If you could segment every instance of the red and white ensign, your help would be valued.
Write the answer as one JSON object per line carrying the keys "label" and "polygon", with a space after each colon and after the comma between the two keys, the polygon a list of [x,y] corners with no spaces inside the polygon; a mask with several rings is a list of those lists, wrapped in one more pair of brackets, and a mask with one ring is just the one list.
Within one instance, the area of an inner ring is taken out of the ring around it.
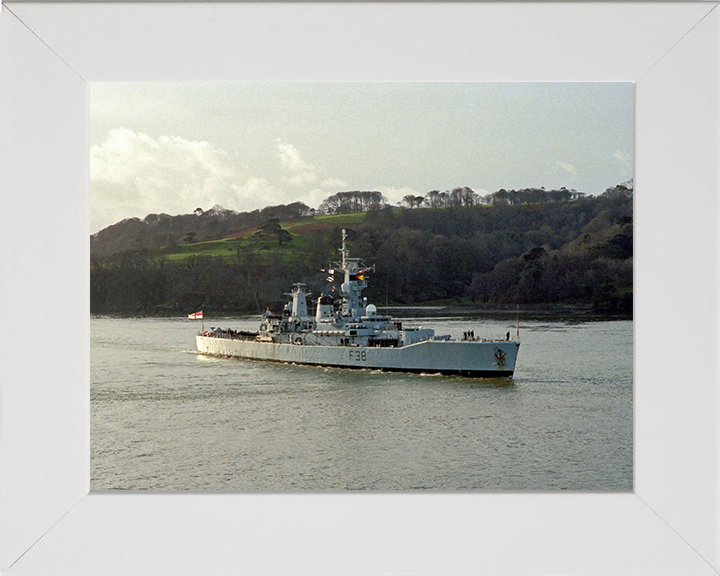
{"label": "red and white ensign", "polygon": [[199,311],[192,314],[189,314],[188,317],[190,319],[202,319],[203,317],[203,311]]}

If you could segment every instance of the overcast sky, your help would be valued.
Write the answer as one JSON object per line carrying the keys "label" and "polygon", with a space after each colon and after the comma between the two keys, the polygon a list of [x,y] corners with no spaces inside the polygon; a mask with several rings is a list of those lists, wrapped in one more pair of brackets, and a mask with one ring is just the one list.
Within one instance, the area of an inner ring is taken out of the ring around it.
{"label": "overcast sky", "polygon": [[481,194],[524,187],[569,188],[595,195],[632,177],[633,155],[633,84],[627,83],[94,83],[90,85],[91,143],[91,233],[123,219],[155,213],[181,214],[218,205],[241,212],[298,200],[316,208],[327,196],[343,190],[379,190],[394,204],[407,195],[467,186]]}

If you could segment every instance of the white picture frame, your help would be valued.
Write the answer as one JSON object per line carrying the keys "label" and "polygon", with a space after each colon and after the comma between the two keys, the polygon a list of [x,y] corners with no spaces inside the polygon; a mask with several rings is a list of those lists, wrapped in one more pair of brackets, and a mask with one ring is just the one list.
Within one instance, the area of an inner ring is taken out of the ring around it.
{"label": "white picture frame", "polygon": [[[579,575],[593,574],[708,575],[720,573],[720,447],[718,431],[718,250],[720,15],[717,2],[612,3],[304,4],[235,3],[111,4],[7,2],[0,13],[0,413],[0,571],[9,575],[242,574],[403,575],[508,574]],[[636,83],[635,476],[633,493],[279,493],[89,493],[89,335],[88,82],[145,80],[631,81]]]}

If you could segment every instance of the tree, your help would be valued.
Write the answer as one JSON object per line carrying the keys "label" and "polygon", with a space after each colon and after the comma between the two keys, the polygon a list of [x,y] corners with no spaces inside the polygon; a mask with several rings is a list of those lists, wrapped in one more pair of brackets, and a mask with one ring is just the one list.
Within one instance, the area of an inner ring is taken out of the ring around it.
{"label": "tree", "polygon": [[270,247],[266,243],[273,237],[277,238],[279,246],[292,242],[293,238],[290,232],[282,228],[278,218],[270,218],[258,226],[258,230],[252,235],[261,245],[261,249],[266,249]]}
{"label": "tree", "polygon": [[276,231],[276,235],[278,239],[279,246],[292,242],[293,238],[290,232],[282,228]]}
{"label": "tree", "polygon": [[429,191],[425,197],[425,203],[428,207],[433,208],[438,208],[442,206],[441,193],[437,190]]}
{"label": "tree", "polygon": [[347,191],[337,193],[324,200],[319,209],[320,212],[326,214],[338,214],[364,212],[387,204],[385,197],[379,191]]}
{"label": "tree", "polygon": [[403,197],[403,198],[399,205],[401,205],[411,209],[414,209],[422,205],[425,199],[423,196],[407,195]]}

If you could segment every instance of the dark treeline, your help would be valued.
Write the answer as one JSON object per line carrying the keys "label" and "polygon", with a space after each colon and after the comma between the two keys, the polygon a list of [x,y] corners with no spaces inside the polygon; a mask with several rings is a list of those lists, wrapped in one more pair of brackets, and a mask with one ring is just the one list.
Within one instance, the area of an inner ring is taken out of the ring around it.
{"label": "dark treeline", "polygon": [[364,254],[369,254],[377,265],[374,284],[368,292],[377,302],[415,303],[435,300],[468,298],[474,303],[490,304],[585,303],[600,309],[629,311],[632,307],[632,185],[620,185],[597,197],[578,196],[562,201],[542,202],[520,201],[496,204],[491,208],[480,206],[464,208],[397,210],[381,209],[369,213],[359,243]]}
{"label": "dark treeline", "polygon": [[[424,195],[407,195],[397,204],[402,207],[411,209],[424,208],[437,208],[483,206],[520,205],[571,201],[584,197],[583,193],[566,189],[546,191],[541,188],[529,188],[517,190],[509,190],[501,189],[494,193],[481,196],[468,187],[459,187],[449,191],[433,190]],[[365,212],[389,206],[384,196],[379,191],[350,191],[339,192],[327,198],[317,210],[317,214],[343,214],[357,212]]]}
{"label": "dark treeline", "polygon": [[253,248],[239,249],[232,256],[216,257],[196,255],[177,262],[168,261],[163,255],[155,255],[147,250],[123,253],[116,258],[91,265],[91,312],[99,314],[146,314],[181,313],[203,309],[209,312],[222,313],[260,312],[267,306],[279,306],[292,282],[315,278],[314,285],[321,285],[319,270],[326,266],[328,254],[333,253],[327,241],[320,238],[314,240],[302,259],[288,263],[272,258]]}
{"label": "dark treeline", "polygon": [[[375,304],[414,304],[437,301],[491,305],[536,304],[586,305],[602,311],[632,311],[633,241],[632,184],[613,187],[598,197],[576,195],[563,199],[538,200],[534,191],[515,195],[513,200],[435,208],[398,209],[377,203],[367,211],[364,223],[350,230],[351,255],[365,257],[367,263],[376,265],[365,294]],[[258,312],[268,306],[280,306],[292,282],[306,281],[315,295],[329,288],[320,270],[337,255],[341,230],[321,229],[303,242],[301,250],[278,239],[273,250],[259,250],[248,246],[224,257],[195,256],[173,263],[159,252],[143,249],[94,262],[91,268],[91,308],[93,313],[145,314],[190,312],[202,308],[211,313]],[[277,220],[269,220],[258,229],[264,234],[277,234]]]}

